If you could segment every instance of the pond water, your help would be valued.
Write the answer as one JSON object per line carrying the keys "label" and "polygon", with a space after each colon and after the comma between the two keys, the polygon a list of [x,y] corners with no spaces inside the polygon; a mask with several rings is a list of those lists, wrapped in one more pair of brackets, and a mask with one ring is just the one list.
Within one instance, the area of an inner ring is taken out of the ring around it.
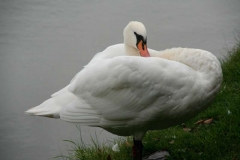
{"label": "pond water", "polygon": [[[48,159],[58,155],[62,152],[65,153],[66,144],[62,140],[67,139],[71,139],[75,141],[79,141],[79,130],[73,125],[60,120],[28,116],[24,114],[24,111],[39,104],[50,97],[50,95],[68,84],[74,75],[98,52],[104,50],[107,46],[123,42],[122,32],[127,23],[132,20],[137,20],[143,22],[147,28],[148,36],[148,47],[157,50],[161,50],[174,47],[184,47],[199,48],[207,50],[215,54],[218,58],[222,58],[227,53],[227,49],[233,47],[235,43],[234,36],[240,25],[240,1],[236,0],[222,1],[224,0],[198,1],[194,0],[184,1],[129,1],[125,0],[121,1],[78,1],[54,0],[50,1],[46,0],[1,0],[0,5],[0,105],[1,110],[0,115],[0,149],[1,159],[8,160],[39,160]],[[95,137],[96,133],[100,144],[112,140],[117,137],[101,129],[85,127],[81,127],[82,140],[86,143],[91,143],[91,136]]]}

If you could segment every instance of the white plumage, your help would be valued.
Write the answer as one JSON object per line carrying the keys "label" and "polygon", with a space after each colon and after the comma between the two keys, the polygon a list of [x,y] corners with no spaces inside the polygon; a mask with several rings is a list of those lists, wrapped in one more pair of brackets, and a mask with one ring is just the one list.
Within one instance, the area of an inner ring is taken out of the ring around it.
{"label": "white plumage", "polygon": [[141,37],[142,41],[146,40],[146,33],[145,28],[140,22],[130,22],[124,31],[124,44],[119,44],[109,47],[102,52],[97,53],[93,59],[74,77],[70,84],[61,90],[53,94],[51,98],[40,105],[26,111],[27,114],[59,118],[69,122],[84,125],[95,126],[103,128],[108,131],[118,135],[126,136],[133,135],[135,139],[141,140],[147,131],[166,128],[179,124],[191,118],[206,108],[209,103],[217,94],[222,81],[222,73],[220,63],[214,55],[207,51],[197,49],[179,48],[175,48],[162,51],[148,50],[151,57],[139,57],[139,51],[142,56],[142,49],[146,52],[143,47],[139,47],[137,43],[139,36],[136,38],[134,31]]}

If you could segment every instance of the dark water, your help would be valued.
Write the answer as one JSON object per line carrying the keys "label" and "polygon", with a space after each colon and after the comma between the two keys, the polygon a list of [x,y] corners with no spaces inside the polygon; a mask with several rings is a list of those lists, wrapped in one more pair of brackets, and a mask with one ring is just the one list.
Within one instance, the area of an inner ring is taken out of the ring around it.
{"label": "dark water", "polygon": [[[72,78],[91,58],[96,53],[113,44],[122,43],[123,39],[122,32],[127,23],[132,20],[137,20],[143,22],[147,28],[148,36],[148,47],[153,49],[160,50],[173,47],[188,47],[205,49],[210,51],[220,58],[225,55],[227,48],[231,48],[235,44],[234,36],[235,32],[240,26],[240,0],[219,1],[221,0],[201,1],[192,0],[186,1],[126,1],[91,1],[39,0],[0,0],[0,110],[0,149],[1,159],[8,160],[44,160],[60,154],[60,150],[65,151],[65,143],[61,140],[70,138],[74,140],[79,140],[79,133],[76,127],[63,121],[38,117],[25,116],[24,111],[39,104],[48,98],[53,93],[69,83]],[[114,136],[100,129],[81,127],[82,137],[86,143],[90,143],[90,135],[94,136],[95,132],[99,138],[100,143],[113,140]]]}

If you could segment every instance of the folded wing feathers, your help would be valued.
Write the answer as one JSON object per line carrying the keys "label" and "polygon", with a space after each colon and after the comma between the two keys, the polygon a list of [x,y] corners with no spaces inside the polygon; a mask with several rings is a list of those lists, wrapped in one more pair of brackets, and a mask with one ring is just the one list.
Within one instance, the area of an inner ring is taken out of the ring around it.
{"label": "folded wing feathers", "polygon": [[75,99],[75,100],[68,104],[61,110],[60,114],[60,118],[68,122],[77,123],[84,125],[97,126],[99,126],[100,118],[97,113],[97,112],[92,109],[89,105],[84,102],[84,100],[79,99]]}
{"label": "folded wing feathers", "polygon": [[[93,113],[92,118],[94,119],[98,118],[98,124],[106,126],[117,123],[122,126],[132,120],[136,120],[142,112],[148,109],[145,107],[149,106],[162,96],[166,94],[171,94],[173,88],[162,88],[156,83],[162,80],[164,84],[168,82],[164,76],[164,67],[158,66],[155,68],[154,64],[146,69],[143,67],[146,65],[142,59],[138,57],[133,61],[128,57],[119,57],[118,59],[109,61],[110,60],[105,60],[96,67],[93,64],[86,67],[84,71],[81,72],[69,86],[69,90],[75,94],[79,99],[83,98],[86,102],[96,113]],[[73,111],[71,111],[69,106],[61,112],[61,118],[67,121],[77,122],[82,123],[84,115],[80,107],[78,109],[73,107]],[[71,118],[75,113],[80,117]],[[79,104],[75,104],[75,106],[83,106],[82,102]],[[163,75],[159,75],[159,71],[156,70],[161,70]],[[157,73],[150,73],[149,70]],[[152,62],[155,63],[154,59]]]}

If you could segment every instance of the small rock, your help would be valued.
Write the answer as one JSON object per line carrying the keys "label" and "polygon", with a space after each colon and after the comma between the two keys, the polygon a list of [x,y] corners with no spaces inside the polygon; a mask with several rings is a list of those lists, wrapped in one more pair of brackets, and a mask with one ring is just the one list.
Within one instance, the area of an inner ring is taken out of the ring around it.
{"label": "small rock", "polygon": [[213,119],[213,118],[209,119],[208,119],[204,121],[204,124],[208,124],[212,123]]}
{"label": "small rock", "polygon": [[189,128],[184,128],[182,129],[186,132],[190,132],[192,130]]}
{"label": "small rock", "polygon": [[196,125],[201,124],[203,124],[205,120],[200,120],[195,123]]}
{"label": "small rock", "polygon": [[230,109],[229,111],[228,109],[228,115],[232,114],[231,113]]}
{"label": "small rock", "polygon": [[166,157],[171,155],[166,151],[158,151],[148,157],[143,159],[144,160],[166,160]]}
{"label": "small rock", "polygon": [[112,148],[113,151],[115,152],[119,152],[120,150],[118,144],[116,143]]}

